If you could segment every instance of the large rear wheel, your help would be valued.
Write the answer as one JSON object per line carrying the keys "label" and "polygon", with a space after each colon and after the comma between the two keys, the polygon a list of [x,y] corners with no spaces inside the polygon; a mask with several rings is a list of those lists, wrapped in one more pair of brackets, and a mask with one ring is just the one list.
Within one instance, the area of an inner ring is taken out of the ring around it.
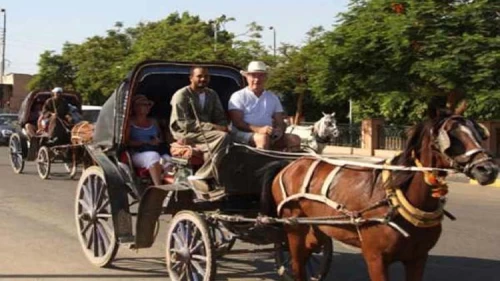
{"label": "large rear wheel", "polygon": [[75,209],[76,222],[79,240],[86,257],[94,265],[100,267],[108,266],[114,258],[117,252],[119,245],[117,242],[115,233],[108,189],[104,176],[103,170],[97,166],[91,166],[84,171],[78,183],[76,196]]}
{"label": "large rear wheel", "polygon": [[13,171],[18,174],[23,172],[24,167],[24,163],[25,165],[23,154],[23,149],[22,140],[20,135],[16,133],[15,133],[13,134],[12,134],[9,140],[9,158]]}

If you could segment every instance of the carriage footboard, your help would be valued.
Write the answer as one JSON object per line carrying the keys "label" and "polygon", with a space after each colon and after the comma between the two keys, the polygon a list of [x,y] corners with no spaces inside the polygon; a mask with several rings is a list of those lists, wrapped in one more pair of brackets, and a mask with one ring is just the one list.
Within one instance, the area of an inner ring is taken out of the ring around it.
{"label": "carriage footboard", "polygon": [[158,225],[157,226],[159,216],[163,214],[164,207],[163,203],[166,197],[178,191],[185,190],[187,189],[182,186],[174,184],[173,185],[153,186],[146,189],[140,201],[136,226],[136,235],[135,248],[146,248],[151,247],[154,242]]}

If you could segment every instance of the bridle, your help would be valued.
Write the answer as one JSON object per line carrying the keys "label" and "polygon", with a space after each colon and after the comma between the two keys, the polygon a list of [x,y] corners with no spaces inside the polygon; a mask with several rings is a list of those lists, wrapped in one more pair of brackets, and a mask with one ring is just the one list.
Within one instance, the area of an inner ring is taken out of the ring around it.
{"label": "bridle", "polygon": [[[437,124],[438,132],[436,137],[431,128],[432,144],[432,149],[444,157],[446,161],[450,163],[450,167],[465,174],[469,174],[472,168],[478,164],[492,160],[491,156],[480,146],[478,141],[486,139],[485,135],[480,133],[477,128],[480,125],[477,125],[472,121],[463,117],[464,116],[453,115],[441,121]],[[466,151],[462,154],[455,156],[450,155],[447,151],[451,147],[451,142],[448,131],[444,129],[449,122],[454,120],[458,120],[462,121],[465,120],[466,125],[459,123],[458,127],[452,129],[451,131],[457,130],[461,130],[467,134],[477,143],[477,147]],[[487,156],[473,161],[474,157],[480,153],[486,153]]]}

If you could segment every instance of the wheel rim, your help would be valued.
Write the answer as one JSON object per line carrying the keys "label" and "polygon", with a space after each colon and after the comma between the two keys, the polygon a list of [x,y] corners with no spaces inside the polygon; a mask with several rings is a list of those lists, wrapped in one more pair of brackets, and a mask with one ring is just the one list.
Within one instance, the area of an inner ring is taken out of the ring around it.
{"label": "wheel rim", "polygon": [[179,220],[175,221],[175,225],[172,225],[168,232],[167,243],[167,267],[171,279],[177,281],[188,280],[213,280],[215,272],[215,265],[212,260],[212,248],[208,230],[205,225],[200,226],[200,222],[195,221],[190,218],[184,218]]}
{"label": "wheel rim", "polygon": [[45,179],[48,175],[50,171],[50,161],[49,152],[47,148],[46,147],[42,147],[39,151],[37,159],[37,168],[40,176]]}
{"label": "wheel rim", "polygon": [[108,264],[116,252],[117,248],[112,217],[110,201],[105,182],[99,174],[91,174],[80,181],[76,204],[77,226],[81,244],[87,257],[95,264],[99,266],[104,266]]}
{"label": "wheel rim", "polygon": [[[317,250],[311,254],[307,261],[306,266],[306,280],[318,281],[323,280],[326,276],[328,272],[332,259],[333,255],[333,242],[329,239],[326,243]],[[276,265],[278,270],[278,274],[286,279],[293,276],[291,268],[291,258],[289,254],[288,246],[283,243],[277,246],[276,253]]]}
{"label": "wheel rim", "polygon": [[9,145],[9,155],[12,166],[16,172],[20,170],[22,168],[23,160],[22,150],[20,141],[18,137],[17,136],[13,136],[10,140]]}

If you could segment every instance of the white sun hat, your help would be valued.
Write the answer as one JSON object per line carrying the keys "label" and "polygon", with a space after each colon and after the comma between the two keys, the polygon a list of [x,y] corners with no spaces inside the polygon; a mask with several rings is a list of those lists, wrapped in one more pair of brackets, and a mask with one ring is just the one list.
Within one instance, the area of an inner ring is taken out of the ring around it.
{"label": "white sun hat", "polygon": [[267,73],[268,69],[268,67],[264,62],[260,61],[253,61],[249,63],[246,71],[242,70],[240,74],[244,75],[248,73]]}

